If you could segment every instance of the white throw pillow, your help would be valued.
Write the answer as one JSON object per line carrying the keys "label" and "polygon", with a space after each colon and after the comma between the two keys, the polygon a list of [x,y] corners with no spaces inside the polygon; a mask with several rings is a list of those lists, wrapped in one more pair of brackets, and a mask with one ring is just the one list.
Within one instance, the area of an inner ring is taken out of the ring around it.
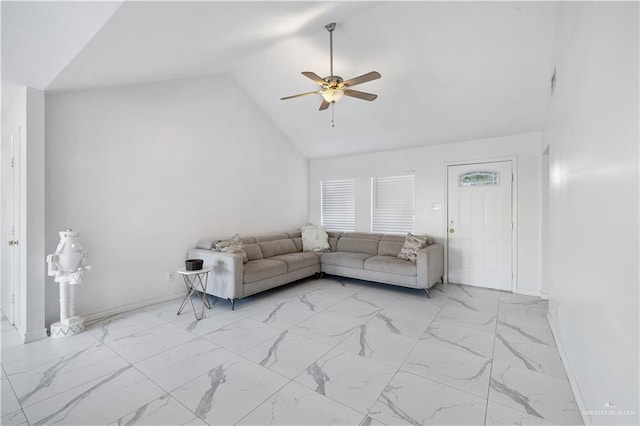
{"label": "white throw pillow", "polygon": [[321,226],[315,225],[303,225],[301,228],[303,251],[308,252],[319,252],[330,251],[330,246],[328,240],[328,234]]}

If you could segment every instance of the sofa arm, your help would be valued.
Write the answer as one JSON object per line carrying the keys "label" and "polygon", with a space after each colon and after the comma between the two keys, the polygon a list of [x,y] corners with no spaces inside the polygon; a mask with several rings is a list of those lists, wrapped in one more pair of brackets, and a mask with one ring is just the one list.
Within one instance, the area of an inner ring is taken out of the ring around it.
{"label": "sofa arm", "polygon": [[205,266],[212,266],[213,270],[209,274],[207,284],[207,293],[221,298],[234,300],[243,296],[243,269],[242,256],[233,254],[216,252],[203,249],[192,249],[188,251],[187,257],[191,259],[202,259]]}
{"label": "sofa arm", "polygon": [[432,244],[418,251],[417,256],[417,283],[419,288],[429,288],[441,280],[444,274],[444,247],[439,244]]}

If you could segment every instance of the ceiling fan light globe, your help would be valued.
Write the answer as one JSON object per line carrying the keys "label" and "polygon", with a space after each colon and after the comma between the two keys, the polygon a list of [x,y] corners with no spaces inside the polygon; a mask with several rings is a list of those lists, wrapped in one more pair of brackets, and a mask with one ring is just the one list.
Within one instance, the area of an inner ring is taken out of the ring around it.
{"label": "ceiling fan light globe", "polygon": [[344,91],[340,89],[328,89],[322,92],[322,97],[328,102],[332,103],[337,102],[341,100],[344,94]]}

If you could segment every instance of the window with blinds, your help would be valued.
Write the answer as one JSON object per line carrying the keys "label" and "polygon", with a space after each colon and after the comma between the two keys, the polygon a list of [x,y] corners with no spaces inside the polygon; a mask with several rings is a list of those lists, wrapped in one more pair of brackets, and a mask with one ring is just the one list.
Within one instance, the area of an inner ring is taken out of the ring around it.
{"label": "window with blinds", "polygon": [[355,186],[354,179],[321,181],[321,224],[329,231],[354,231],[355,217]]}
{"label": "window with blinds", "polygon": [[408,175],[377,177],[371,178],[371,199],[372,203],[371,214],[371,232],[384,233],[403,234],[414,231],[415,213],[415,174],[406,174]]}

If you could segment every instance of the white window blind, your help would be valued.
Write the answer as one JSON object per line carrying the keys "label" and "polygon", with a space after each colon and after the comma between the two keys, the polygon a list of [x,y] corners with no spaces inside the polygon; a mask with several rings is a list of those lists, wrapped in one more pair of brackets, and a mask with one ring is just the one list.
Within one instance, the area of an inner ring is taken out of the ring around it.
{"label": "white window blind", "polygon": [[371,215],[371,231],[379,233],[391,233],[402,234],[414,231],[415,213],[414,214],[415,202],[415,174],[407,174],[409,175],[377,177],[371,179],[372,202]]}
{"label": "white window blind", "polygon": [[328,231],[353,231],[355,220],[355,190],[354,179],[345,179],[341,180],[321,181],[321,223]]}

